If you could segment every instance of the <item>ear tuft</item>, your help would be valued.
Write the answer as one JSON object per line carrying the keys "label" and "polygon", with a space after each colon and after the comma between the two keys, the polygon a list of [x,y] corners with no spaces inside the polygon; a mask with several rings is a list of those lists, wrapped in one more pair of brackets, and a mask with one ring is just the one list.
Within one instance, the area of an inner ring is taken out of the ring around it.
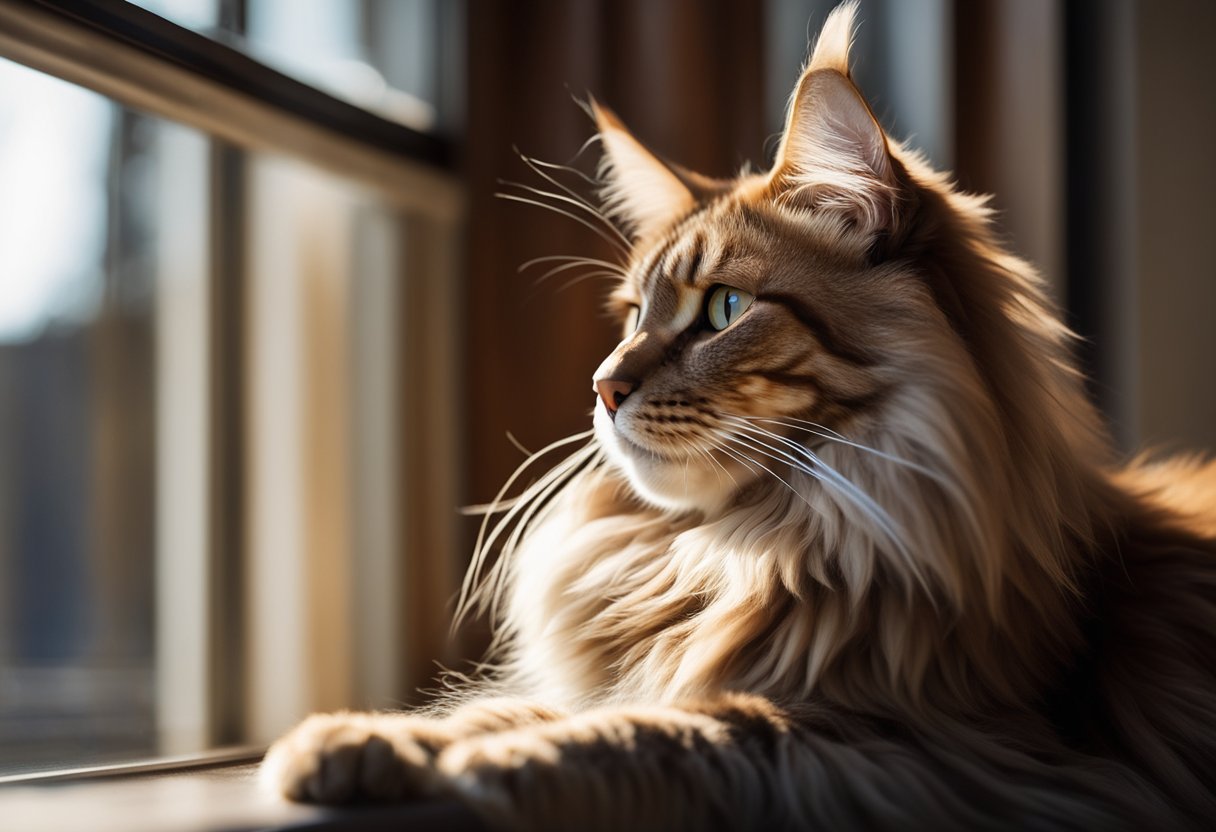
{"label": "ear tuft", "polygon": [[770,178],[777,199],[835,212],[856,227],[868,233],[890,232],[895,222],[899,202],[897,182],[885,134],[848,74],[848,55],[856,6],[852,1],[838,6],[829,16],[791,100],[785,130]]}
{"label": "ear tuft", "polygon": [[832,69],[846,76],[849,76],[849,54],[853,38],[857,6],[856,0],[849,0],[839,5],[828,15],[817,39],[806,71],[825,69]]}
{"label": "ear tuft", "polygon": [[604,152],[598,176],[604,183],[602,194],[607,215],[622,222],[636,238],[645,238],[692,208],[696,200],[691,190],[671,168],[661,161],[630,133],[615,113],[591,99],[588,106],[596,122]]}

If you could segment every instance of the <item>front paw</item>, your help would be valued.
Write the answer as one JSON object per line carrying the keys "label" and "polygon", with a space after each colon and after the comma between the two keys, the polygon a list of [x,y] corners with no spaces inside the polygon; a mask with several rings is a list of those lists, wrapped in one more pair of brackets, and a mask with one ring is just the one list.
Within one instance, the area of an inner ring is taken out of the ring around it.
{"label": "front paw", "polygon": [[439,739],[424,719],[405,715],[338,713],[312,715],[275,743],[266,754],[260,773],[263,784],[292,800],[325,803],[339,803],[361,798],[380,800],[400,800],[431,795],[436,792],[439,782],[433,763]]}
{"label": "front paw", "polygon": [[453,743],[437,755],[433,768],[444,780],[444,788],[478,813],[492,829],[549,829],[542,820],[561,816],[560,802],[563,790],[560,746],[548,737],[546,731],[532,728],[471,737]]}

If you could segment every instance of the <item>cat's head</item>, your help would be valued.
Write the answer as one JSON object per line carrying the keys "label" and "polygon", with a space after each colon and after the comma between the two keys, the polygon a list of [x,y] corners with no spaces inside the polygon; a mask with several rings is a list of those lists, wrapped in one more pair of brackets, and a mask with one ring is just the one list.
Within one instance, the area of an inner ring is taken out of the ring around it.
{"label": "cat's head", "polygon": [[917,209],[917,189],[848,73],[853,6],[847,3],[830,16],[791,99],[785,131],[771,171],[730,180],[709,180],[657,159],[606,109],[593,105],[604,149],[604,172],[608,208],[632,233],[635,242],[627,274],[613,297],[624,326],[623,340],[595,372],[597,436],[641,496],[662,507],[713,510],[758,479],[774,480],[800,452],[784,440],[813,445],[816,434],[849,433],[856,424],[879,417],[893,391],[909,380],[909,351],[965,351],[921,275],[910,270],[902,249]]}

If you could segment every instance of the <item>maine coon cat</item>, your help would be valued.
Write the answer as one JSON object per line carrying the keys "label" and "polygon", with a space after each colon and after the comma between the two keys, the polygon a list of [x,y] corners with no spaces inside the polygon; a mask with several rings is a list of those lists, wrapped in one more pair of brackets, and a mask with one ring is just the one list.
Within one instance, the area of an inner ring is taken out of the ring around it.
{"label": "maine coon cat", "polygon": [[614,300],[624,325],[623,340],[596,372],[594,431],[566,440],[574,453],[524,490],[479,545],[463,603],[492,613],[497,627],[492,670],[430,714],[323,714],[310,718],[270,749],[264,776],[289,798],[326,802],[456,796],[498,829],[1092,829],[1201,827],[1216,816],[1216,466],[1186,460],[1118,468],[1070,355],[1071,342],[1030,267],[1000,247],[982,198],[961,193],[917,154],[887,138],[848,75],[853,4],[830,15],[793,96],[773,169],[715,181],[655,159],[608,110],[592,105],[605,153],[606,208],[632,235]]}

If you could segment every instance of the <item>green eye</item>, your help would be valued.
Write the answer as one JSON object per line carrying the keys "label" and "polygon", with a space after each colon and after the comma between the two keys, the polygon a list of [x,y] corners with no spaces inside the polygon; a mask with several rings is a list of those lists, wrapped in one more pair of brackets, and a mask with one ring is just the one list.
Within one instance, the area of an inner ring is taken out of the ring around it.
{"label": "green eye", "polygon": [[743,290],[726,286],[719,286],[712,290],[709,296],[707,306],[707,317],[714,329],[720,331],[731,325],[750,305],[755,298],[752,294]]}

